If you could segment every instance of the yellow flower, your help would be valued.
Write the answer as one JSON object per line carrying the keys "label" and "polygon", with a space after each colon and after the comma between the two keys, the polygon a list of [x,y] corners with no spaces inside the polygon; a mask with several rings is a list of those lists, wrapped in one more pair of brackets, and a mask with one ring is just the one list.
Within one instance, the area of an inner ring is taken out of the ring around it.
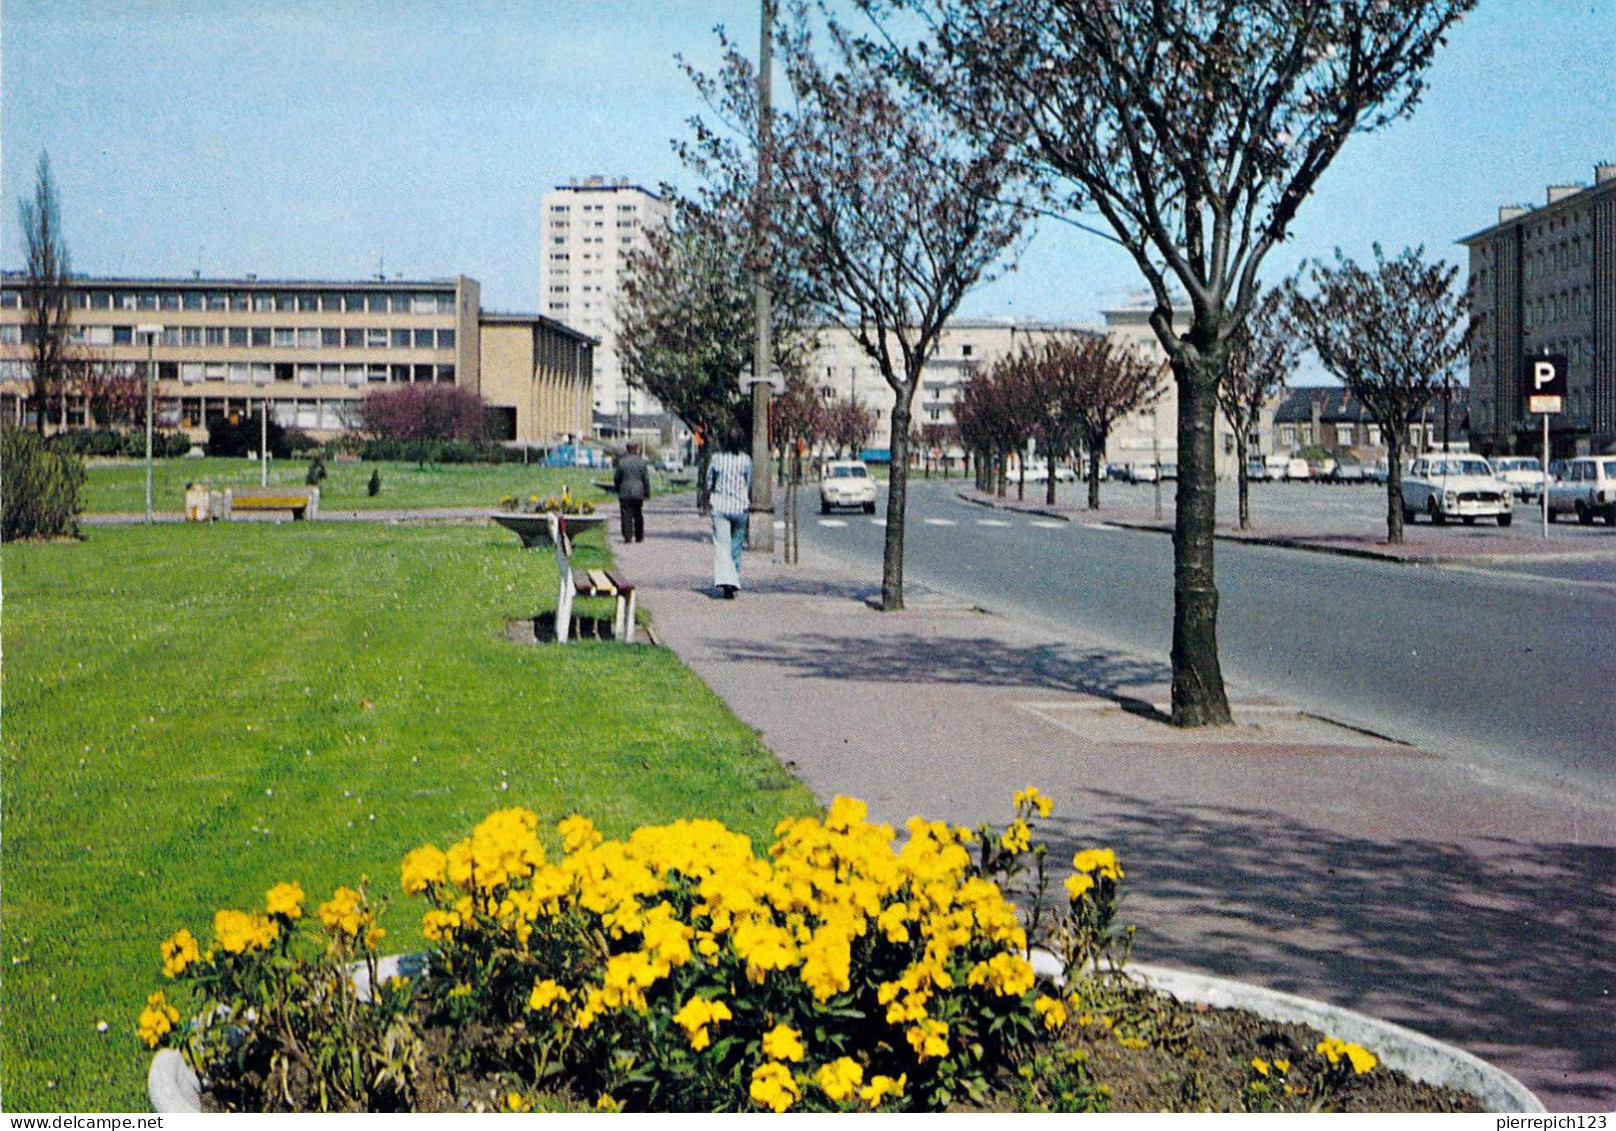
{"label": "yellow flower", "polygon": [[783,1113],[801,1098],[800,1088],[786,1065],[771,1061],[756,1068],[752,1074],[749,1093],[754,1102],[777,1113]]}
{"label": "yellow flower", "polygon": [[863,1083],[863,1071],[861,1066],[850,1058],[844,1056],[818,1069],[815,1079],[819,1086],[832,1101],[840,1103],[853,1097]]}
{"label": "yellow flower", "polygon": [[1083,898],[1095,885],[1094,877],[1085,873],[1077,873],[1065,880],[1065,888],[1071,901],[1075,902]]}
{"label": "yellow flower", "polygon": [[733,1015],[729,1007],[720,1001],[712,1001],[694,996],[673,1016],[673,1020],[684,1028],[694,1050],[699,1052],[709,1046],[711,1039],[708,1026],[731,1019]]}
{"label": "yellow flower", "polygon": [[1021,853],[1026,851],[1030,848],[1031,840],[1031,830],[1025,820],[1018,818],[1007,827],[1002,839],[1002,844],[1005,850],[1012,853]]}
{"label": "yellow flower", "polygon": [[1042,1018],[1046,1029],[1053,1031],[1063,1028],[1067,1019],[1067,1012],[1063,1003],[1058,1000],[1041,994],[1034,1002],[1034,1009]]}
{"label": "yellow flower", "polygon": [[559,1003],[570,1001],[572,996],[569,990],[553,980],[545,979],[536,982],[529,1000],[529,1007],[533,1010],[555,1010]]}
{"label": "yellow flower", "polygon": [[902,1074],[895,1079],[885,1075],[875,1075],[860,1092],[860,1097],[873,1108],[878,1108],[887,1096],[898,1097],[903,1095],[907,1080],[907,1074]]}
{"label": "yellow flower", "polygon": [[408,894],[414,895],[424,892],[430,884],[442,884],[446,879],[447,858],[444,853],[433,846],[426,845],[409,852],[402,861],[401,876],[401,887]]}
{"label": "yellow flower", "polygon": [[1288,1073],[1290,1065],[1289,1061],[1285,1059],[1276,1059],[1273,1063],[1273,1067],[1283,1074]]}
{"label": "yellow flower", "polygon": [[320,906],[319,913],[322,923],[334,933],[340,933],[356,939],[373,921],[373,917],[365,906],[362,894],[353,888],[339,886],[330,900]]}
{"label": "yellow flower", "polygon": [[1029,962],[1019,955],[1001,952],[985,963],[978,963],[967,975],[967,984],[971,986],[988,985],[997,995],[1005,997],[1018,997],[1032,988],[1035,981],[1035,974]]}
{"label": "yellow flower", "polygon": [[762,1037],[761,1047],[764,1054],[773,1060],[799,1062],[805,1057],[805,1049],[799,1031],[782,1023],[777,1025]]}
{"label": "yellow flower", "polygon": [[512,1091],[506,1096],[506,1110],[515,1113],[531,1112],[532,1104],[519,1092]]}
{"label": "yellow flower", "polygon": [[441,942],[449,940],[455,930],[462,926],[462,917],[457,911],[443,911],[434,909],[426,912],[422,918],[422,933],[428,940]]}
{"label": "yellow flower", "polygon": [[1051,798],[1042,794],[1036,786],[1029,785],[1025,790],[1016,792],[1013,801],[1017,811],[1024,805],[1029,805],[1043,818],[1049,817],[1053,810],[1053,802]]}
{"label": "yellow flower", "polygon": [[1269,1063],[1261,1058],[1253,1058],[1251,1064],[1254,1070],[1260,1075],[1266,1077],[1269,1073]]}
{"label": "yellow flower", "polygon": [[574,814],[562,820],[557,827],[563,839],[563,850],[569,855],[600,844],[603,838],[590,820],[580,815]]}
{"label": "yellow flower", "polygon": [[1332,1066],[1338,1066],[1343,1057],[1347,1059],[1355,1074],[1361,1075],[1370,1072],[1378,1062],[1375,1056],[1361,1046],[1327,1037],[1318,1044],[1315,1051],[1325,1056]]}
{"label": "yellow flower", "polygon": [[215,914],[214,927],[215,936],[221,947],[229,953],[239,954],[249,950],[267,948],[279,934],[279,927],[263,913],[248,913],[232,910],[220,910]]}
{"label": "yellow flower", "polygon": [[148,1047],[156,1048],[167,1034],[172,1032],[180,1016],[177,1010],[168,1003],[162,990],[150,995],[138,1021],[138,1034]]}
{"label": "yellow flower", "polygon": [[174,978],[180,974],[191,964],[200,960],[201,954],[198,942],[189,929],[182,929],[161,945],[161,950],[164,960],[163,973],[165,977]]}
{"label": "yellow flower", "polygon": [[299,883],[280,883],[270,889],[266,894],[266,909],[269,914],[295,920],[301,917],[305,893]]}
{"label": "yellow flower", "polygon": [[920,1060],[948,1056],[949,1046],[946,1039],[949,1032],[949,1026],[945,1023],[929,1017],[920,1021],[906,1031],[906,1037]]}
{"label": "yellow flower", "polygon": [[1124,873],[1118,865],[1113,849],[1087,849],[1077,853],[1073,859],[1073,867],[1077,872],[1093,874],[1116,881],[1121,879]]}

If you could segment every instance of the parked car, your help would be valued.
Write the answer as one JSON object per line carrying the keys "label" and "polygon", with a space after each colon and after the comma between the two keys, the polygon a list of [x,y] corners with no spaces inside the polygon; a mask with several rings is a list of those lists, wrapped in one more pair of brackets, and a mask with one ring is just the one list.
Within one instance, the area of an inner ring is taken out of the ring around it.
{"label": "parked car", "polygon": [[1404,522],[1412,522],[1417,514],[1424,513],[1438,526],[1456,518],[1468,524],[1481,517],[1494,518],[1501,527],[1510,525],[1513,515],[1513,496],[1510,486],[1497,478],[1490,464],[1480,456],[1436,453],[1416,458],[1402,482],[1402,509]]}
{"label": "parked car", "polygon": [[1271,477],[1267,463],[1262,457],[1254,457],[1247,460],[1246,469],[1246,477],[1248,482],[1258,482],[1269,481]]}
{"label": "parked car", "polygon": [[1526,502],[1536,501],[1542,493],[1544,476],[1542,463],[1536,457],[1514,456],[1501,456],[1490,460],[1496,475],[1510,486],[1517,499]]}
{"label": "parked car", "polygon": [[1589,524],[1601,516],[1608,525],[1616,526],[1616,456],[1590,456],[1566,460],[1556,478],[1548,486],[1548,514],[1551,521],[1560,513],[1573,513],[1581,524]]}
{"label": "parked car", "polygon": [[1157,481],[1159,476],[1158,469],[1154,463],[1146,462],[1132,462],[1126,465],[1126,478],[1133,483],[1153,483]]}
{"label": "parked car", "polygon": [[1172,462],[1165,462],[1160,465],[1159,470],[1160,478],[1164,481],[1176,481],[1178,477],[1178,467],[1176,463]]}
{"label": "parked car", "polygon": [[820,488],[821,514],[828,514],[836,508],[858,508],[872,515],[876,508],[876,482],[870,477],[867,465],[861,460],[830,461],[824,467]]}
{"label": "parked car", "polygon": [[1297,481],[1306,480],[1311,477],[1311,468],[1307,460],[1302,458],[1290,458],[1286,462],[1283,478],[1288,481]]}
{"label": "parked car", "polygon": [[[1031,483],[1036,482],[1041,483],[1047,480],[1049,471],[1047,463],[1041,460],[1028,461],[1026,468],[1026,482]],[[1070,467],[1064,464],[1057,463],[1055,470],[1055,479],[1057,483],[1064,482],[1074,482],[1077,478],[1076,472]],[[1010,476],[1012,482],[1019,480],[1019,474]]]}
{"label": "parked car", "polygon": [[1111,481],[1126,481],[1130,480],[1128,465],[1121,463],[1107,463],[1103,469],[1103,479]]}
{"label": "parked car", "polygon": [[1367,477],[1366,469],[1359,460],[1348,458],[1337,460],[1327,476],[1328,481],[1332,483],[1363,483]]}

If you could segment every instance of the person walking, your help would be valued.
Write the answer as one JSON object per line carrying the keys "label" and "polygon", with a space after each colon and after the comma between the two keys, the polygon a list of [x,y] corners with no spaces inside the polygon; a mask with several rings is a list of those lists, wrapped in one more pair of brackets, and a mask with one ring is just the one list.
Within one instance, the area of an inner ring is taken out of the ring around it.
{"label": "person walking", "polygon": [[626,453],[617,461],[613,480],[619,503],[622,540],[626,543],[644,541],[643,505],[651,492],[649,463],[641,453],[641,445],[632,442],[627,445]]}
{"label": "person walking", "polygon": [[741,560],[747,537],[752,468],[751,458],[742,451],[740,442],[734,441],[712,457],[706,474],[713,533],[714,557],[714,584],[724,598],[733,600],[739,589]]}

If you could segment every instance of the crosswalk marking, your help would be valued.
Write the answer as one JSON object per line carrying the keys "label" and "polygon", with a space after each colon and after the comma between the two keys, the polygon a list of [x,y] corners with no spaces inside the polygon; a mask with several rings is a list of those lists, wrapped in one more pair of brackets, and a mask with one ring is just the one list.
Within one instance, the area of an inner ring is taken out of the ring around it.
{"label": "crosswalk marking", "polygon": [[847,520],[823,518],[818,520],[819,524],[823,527],[834,528],[844,528],[848,525]]}

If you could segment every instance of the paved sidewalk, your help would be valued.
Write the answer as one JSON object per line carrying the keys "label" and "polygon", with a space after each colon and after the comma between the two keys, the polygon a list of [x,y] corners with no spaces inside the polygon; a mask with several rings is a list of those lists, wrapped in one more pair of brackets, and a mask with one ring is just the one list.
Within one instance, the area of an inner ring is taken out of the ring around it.
{"label": "paved sidewalk", "polygon": [[1223,974],[1357,1008],[1452,1041],[1516,1074],[1554,1110],[1609,1110],[1616,1105],[1616,955],[1616,813],[1565,794],[1489,777],[1454,761],[1315,719],[1230,688],[1239,727],[1212,734],[1175,732],[1158,717],[1171,679],[1164,657],[1126,655],[1032,624],[972,611],[910,583],[907,612],[882,615],[871,606],[879,581],[818,557],[793,566],[748,553],[740,598],[726,602],[711,594],[711,542],[689,495],[659,498],[648,509],[644,544],[612,547],[653,614],[656,639],[674,649],[825,802],[839,793],[864,798],[875,817],[899,824],[915,813],[969,825],[1006,819],[1013,791],[1034,783],[1058,801],[1047,831],[1057,863],[1085,845],[1114,845],[1128,870],[1127,920],[1139,924],[1138,958]]}

